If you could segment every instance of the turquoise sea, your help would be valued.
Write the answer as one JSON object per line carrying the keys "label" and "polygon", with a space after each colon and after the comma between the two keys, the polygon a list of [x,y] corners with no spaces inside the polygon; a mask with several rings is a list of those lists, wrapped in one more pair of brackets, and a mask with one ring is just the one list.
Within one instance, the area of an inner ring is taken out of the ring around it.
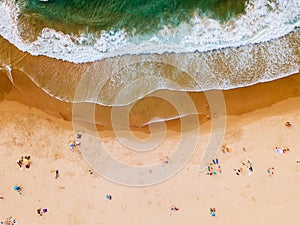
{"label": "turquoise sea", "polygon": [[188,23],[194,15],[205,15],[222,22],[227,21],[245,12],[246,0],[50,0],[46,1],[34,0],[22,0],[20,4],[22,10],[22,14],[35,18],[40,23],[46,24],[50,27],[57,27],[58,24],[70,27],[76,32],[76,28],[86,29],[94,31],[109,30],[116,30],[123,29],[129,34],[133,33],[138,34],[148,34],[157,32],[165,26],[175,27],[184,22]]}
{"label": "turquoise sea", "polygon": [[160,54],[173,52],[177,53],[188,52],[203,52],[220,49],[236,47],[266,42],[283,37],[298,28],[300,24],[300,4],[298,0],[155,0],[109,0],[20,0],[16,1],[6,0],[0,0],[0,35],[22,50],[29,52],[34,55],[44,55],[77,63],[88,62],[119,55],[130,54],[156,53]]}

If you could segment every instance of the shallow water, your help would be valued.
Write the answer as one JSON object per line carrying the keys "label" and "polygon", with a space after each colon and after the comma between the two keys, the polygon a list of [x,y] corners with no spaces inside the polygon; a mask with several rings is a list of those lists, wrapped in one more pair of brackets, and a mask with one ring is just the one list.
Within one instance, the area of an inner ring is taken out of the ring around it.
{"label": "shallow water", "polygon": [[[27,53],[20,52],[13,54],[8,54],[3,47],[2,63],[4,71],[8,74],[12,71],[18,70],[34,82],[50,95],[58,99],[69,102],[92,102],[107,106],[127,105],[157,90],[202,91],[214,89],[223,90],[252,85],[256,83],[269,81],[295,73],[299,72],[299,63],[300,29],[296,30],[282,38],[263,43],[232,48],[227,48],[199,53],[183,53],[128,55],[108,58],[92,63],[76,64],[46,57],[29,57]],[[82,94],[76,96],[77,92]]]}
{"label": "shallow water", "polygon": [[[116,13],[121,13],[125,6],[131,10],[128,16],[113,18],[112,14],[107,17],[106,26],[92,22],[101,20],[98,8],[83,4],[81,8],[73,6],[76,1],[19,1],[19,5],[11,1],[0,0],[0,27],[1,41],[0,56],[1,86],[0,99],[4,98],[11,89],[18,89],[32,97],[25,102],[35,101],[42,104],[38,98],[31,98],[35,95],[33,89],[41,94],[58,100],[65,108],[60,114],[67,118],[70,116],[70,103],[98,103],[99,120],[110,121],[111,106],[118,107],[129,106],[134,103],[133,124],[142,125],[161,117],[166,120],[188,115],[196,112],[176,112],[172,107],[152,97],[149,101],[149,94],[161,91],[169,94],[173,91],[188,92],[201,92],[209,90],[224,90],[237,88],[278,79],[299,72],[300,58],[299,48],[300,44],[300,5],[299,1],[275,1],[259,0],[249,1],[245,6],[242,0],[236,5],[228,1],[209,1],[212,5],[207,5],[200,1],[191,6],[188,1],[170,2],[176,4],[175,11],[170,8],[159,10],[166,2],[154,2],[160,4],[156,12],[150,10],[154,3],[150,1],[146,4],[136,1],[136,8],[132,5],[123,5],[114,1],[109,2]],[[153,23],[149,29],[143,24],[148,22],[140,18],[143,22],[128,24],[124,21],[132,20],[131,15],[153,16]],[[80,24],[80,15],[87,10],[96,10],[84,23]],[[208,103],[204,100],[197,107],[197,113],[208,114],[202,106]],[[183,11],[182,18],[175,18],[176,10]],[[55,105],[51,105],[49,111],[55,111]],[[135,35],[131,31],[140,26]],[[195,16],[196,9],[203,10]],[[145,10],[145,14],[133,9]],[[99,6],[100,12],[106,8]],[[225,9],[219,5],[226,4]],[[49,11],[49,7],[53,7],[53,11]],[[61,10],[64,5],[65,10]]]}

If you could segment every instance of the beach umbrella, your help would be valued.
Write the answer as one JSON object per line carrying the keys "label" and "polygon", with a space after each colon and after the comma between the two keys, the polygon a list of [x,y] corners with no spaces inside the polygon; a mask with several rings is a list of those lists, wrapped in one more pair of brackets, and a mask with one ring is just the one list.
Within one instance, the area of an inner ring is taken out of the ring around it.
{"label": "beach umbrella", "polygon": [[14,191],[15,189],[16,191],[20,189],[19,188],[16,184],[14,187]]}

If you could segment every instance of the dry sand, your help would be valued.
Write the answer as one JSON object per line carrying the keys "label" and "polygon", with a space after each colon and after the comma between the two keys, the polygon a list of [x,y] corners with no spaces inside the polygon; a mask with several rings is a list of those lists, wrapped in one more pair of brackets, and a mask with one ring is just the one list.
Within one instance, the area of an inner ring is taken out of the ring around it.
{"label": "dry sand", "polygon": [[[227,125],[224,143],[233,150],[230,154],[219,152],[218,157],[223,173],[212,177],[199,172],[199,163],[209,137],[205,123],[196,151],[191,160],[181,172],[165,182],[148,187],[136,188],[118,185],[110,182],[98,175],[89,173],[89,168],[78,150],[70,151],[67,144],[74,136],[71,123],[62,120],[16,102],[4,101],[0,103],[0,156],[2,160],[0,167],[0,193],[4,198],[0,203],[0,221],[10,216],[15,217],[20,225],[41,225],[45,224],[74,225],[98,224],[109,225],[151,225],[155,224],[168,225],[222,224],[239,225],[297,224],[300,195],[298,193],[300,182],[300,164],[295,163],[300,156],[299,142],[300,134],[298,130],[300,126],[300,97],[294,97],[276,103],[244,114],[227,117]],[[125,158],[111,130],[103,129],[104,142],[113,148],[117,158]],[[250,175],[236,175],[232,169],[239,167],[241,160],[252,160],[254,172]],[[23,155],[31,155],[32,165],[29,170],[20,170],[16,162]],[[171,129],[168,132],[167,146],[170,150],[176,144],[177,132]],[[291,148],[289,153],[276,155],[273,150],[276,146]],[[23,185],[23,195],[18,194],[13,189],[14,185]],[[40,217],[36,212],[36,208],[48,208],[48,212]],[[275,166],[275,173],[271,178],[267,172],[267,168]],[[209,216],[210,207],[216,207],[216,217]],[[156,154],[157,160],[167,153],[162,151]],[[55,169],[60,170],[60,177],[55,179]],[[106,194],[112,194],[112,201],[106,200]],[[293,126],[287,127],[283,124],[289,120]],[[179,207],[179,211],[170,211],[173,206]],[[134,159],[134,155],[129,155],[126,159]],[[147,162],[146,158],[137,160]]]}

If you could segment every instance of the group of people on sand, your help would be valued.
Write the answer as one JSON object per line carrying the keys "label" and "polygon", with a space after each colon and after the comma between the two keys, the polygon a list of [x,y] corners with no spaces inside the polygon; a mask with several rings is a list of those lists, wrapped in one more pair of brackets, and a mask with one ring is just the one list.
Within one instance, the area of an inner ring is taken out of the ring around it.
{"label": "group of people on sand", "polygon": [[248,175],[251,175],[253,171],[253,165],[251,161],[249,160],[247,160],[246,164],[243,160],[241,163],[241,166],[237,168],[234,168],[234,171],[236,174],[237,175],[245,174],[248,170]]}
{"label": "group of people on sand", "polygon": [[222,145],[221,151],[224,153],[228,153],[232,152],[231,148],[227,147],[224,143],[224,145]]}
{"label": "group of people on sand", "polygon": [[17,220],[14,218],[10,216],[11,217],[6,218],[5,221],[1,221],[0,224],[9,225],[14,225],[18,224]]}
{"label": "group of people on sand", "polygon": [[174,206],[172,208],[171,206],[171,211],[178,211],[180,209],[178,207]]}
{"label": "group of people on sand", "polygon": [[290,151],[290,149],[285,147],[281,148],[277,146],[276,146],[274,150],[274,152],[278,154],[282,154],[286,153]]}
{"label": "group of people on sand", "polygon": [[211,176],[214,175],[221,174],[222,172],[221,166],[219,165],[219,161],[216,157],[216,159],[213,159],[210,163],[207,169],[208,169],[207,173],[206,174]]}
{"label": "group of people on sand", "polygon": [[75,140],[70,141],[69,144],[69,148],[70,150],[74,150],[76,147],[80,147],[81,142],[80,141],[81,138],[83,133],[82,131],[79,131],[75,133]]}
{"label": "group of people on sand", "polygon": [[76,148],[74,147],[79,147],[80,146],[80,142],[77,140],[73,141],[70,141],[69,144],[69,148],[70,150],[74,150]]}
{"label": "group of people on sand", "polygon": [[[245,174],[247,170],[249,175],[251,175],[253,171],[253,164],[249,159],[241,162],[241,167],[235,168],[234,169],[235,174],[238,175]],[[214,175],[221,174],[222,172],[219,162],[218,158],[214,158],[208,165],[207,170],[208,170],[206,174],[211,176]],[[30,156],[22,156],[17,162],[17,163],[21,169],[24,168],[29,169],[31,164]],[[79,132],[75,134],[75,139],[76,140],[69,142],[69,147],[71,151],[76,147],[80,147],[80,141],[82,133]],[[0,222],[0,224],[11,225],[17,224],[17,221],[11,217],[8,217],[5,222]],[[277,153],[285,153],[289,151],[289,148],[283,148],[275,147],[274,152]],[[38,208],[36,211],[39,216],[44,216],[42,215],[48,212],[48,208]],[[223,153],[229,153],[233,151],[224,144],[221,149]],[[209,208],[209,212],[212,217],[216,217],[216,208]],[[274,167],[270,167],[266,170],[269,176],[273,176],[274,172]],[[21,194],[22,194],[22,187],[18,185],[14,185],[14,190]],[[163,160],[163,166],[169,165],[169,158],[166,156]],[[55,179],[59,178],[59,170],[55,170]],[[173,211],[177,211],[180,209],[174,205],[170,210]],[[105,196],[107,200],[112,200],[112,195],[108,194]],[[291,126],[291,122],[286,122],[285,124],[286,128]],[[0,200],[5,198],[0,194]],[[90,174],[93,174],[92,170],[89,170]],[[300,160],[297,160],[297,163],[300,163]],[[246,150],[243,148],[244,152]]]}
{"label": "group of people on sand", "polygon": [[42,208],[38,208],[37,211],[38,215],[43,216],[43,214],[47,213],[48,211],[48,209],[47,208],[43,208],[42,210]]}
{"label": "group of people on sand", "polygon": [[268,173],[270,177],[274,175],[275,168],[274,167],[270,167],[267,169],[267,173]]}
{"label": "group of people on sand", "polygon": [[18,166],[19,164],[20,169],[23,169],[25,167],[27,169],[29,169],[31,165],[30,156],[22,156],[17,162]]}
{"label": "group of people on sand", "polygon": [[106,194],[106,199],[108,200],[112,200],[112,195],[108,194]]}
{"label": "group of people on sand", "polygon": [[[22,168],[29,169],[30,167],[32,162],[31,161],[31,157],[28,155],[24,156],[22,156],[18,161],[17,159],[17,163],[20,169],[24,169]],[[80,146],[80,141],[82,133],[83,132],[78,132],[75,134],[75,138],[76,140],[70,142],[69,144],[69,148],[72,150],[76,147]],[[4,222],[0,222],[0,224],[11,225],[17,224],[17,221],[11,217],[8,217]],[[38,208],[36,211],[39,216],[43,216],[43,214],[47,213],[49,209],[45,208]],[[15,185],[13,188],[18,194],[22,195],[22,193],[23,187],[20,185]],[[60,175],[59,170],[56,169],[55,172],[55,179],[58,179]],[[110,200],[112,199],[112,196],[111,195],[107,195],[106,198]],[[3,200],[5,196],[1,195],[0,195],[0,199]],[[90,169],[90,174],[92,174],[92,172]]]}

